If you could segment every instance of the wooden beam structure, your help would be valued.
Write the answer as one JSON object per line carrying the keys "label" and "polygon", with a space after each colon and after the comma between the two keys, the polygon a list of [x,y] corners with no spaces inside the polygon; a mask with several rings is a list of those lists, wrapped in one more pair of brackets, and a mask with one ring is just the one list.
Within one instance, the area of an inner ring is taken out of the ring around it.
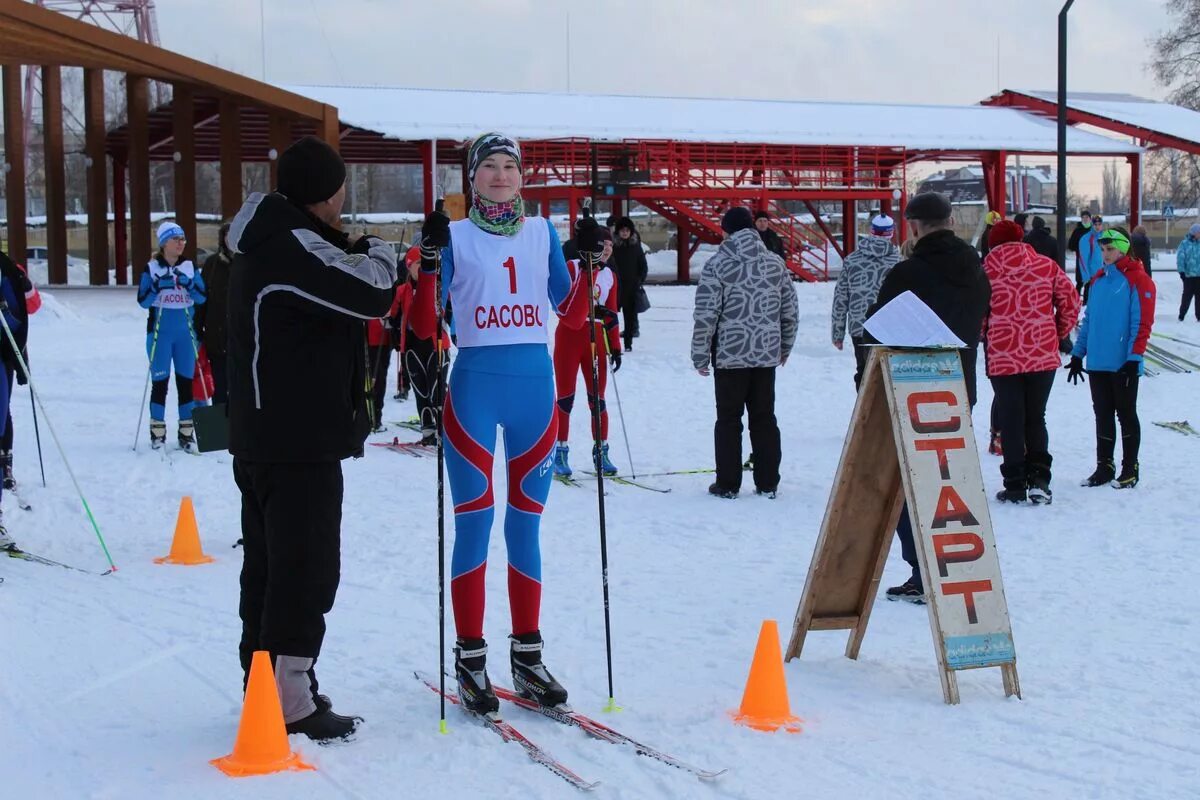
{"label": "wooden beam structure", "polygon": [[107,212],[107,159],[104,146],[106,133],[105,116],[104,69],[84,68],[84,105],[85,151],[87,158],[87,210],[89,221],[88,230],[89,280],[90,285],[106,285],[108,281],[109,258]]}
{"label": "wooden beam structure", "polygon": [[[269,180],[269,190],[273,191],[277,188],[278,182],[277,166],[279,157],[292,141],[290,122],[279,114],[271,114],[269,120],[268,143],[268,155],[270,165]],[[273,150],[275,157],[270,157]]]}
{"label": "wooden beam structure", "polygon": [[51,284],[65,284],[67,280],[67,255],[65,157],[63,131],[63,115],[61,69],[53,65],[41,66],[42,95],[45,191],[48,279]]}
{"label": "wooden beam structure", "polygon": [[[152,255],[150,214],[151,204],[150,166],[147,120],[149,101],[148,80],[144,77],[131,75],[126,78],[127,110],[131,146],[128,150],[127,167],[129,183],[130,237],[131,242],[130,251],[132,270],[131,282],[137,283],[144,268]],[[123,273],[123,265],[118,265],[118,284]]]}
{"label": "wooden beam structure", "polygon": [[243,201],[242,172],[242,164],[239,140],[239,108],[232,99],[222,99],[220,103],[220,180],[221,214],[227,220],[232,218],[238,211]]}
{"label": "wooden beam structure", "polygon": [[11,257],[23,263],[26,255],[25,153],[21,70],[19,66],[5,64],[2,69],[4,136],[5,153],[3,167],[5,174],[6,207],[8,236],[5,245]]}
{"label": "wooden beam structure", "polygon": [[194,120],[193,90],[190,85],[174,84],[173,92],[175,153],[174,184],[174,202],[175,220],[184,230],[188,239],[183,257],[195,261],[197,231],[196,224],[196,176],[194,142]]}

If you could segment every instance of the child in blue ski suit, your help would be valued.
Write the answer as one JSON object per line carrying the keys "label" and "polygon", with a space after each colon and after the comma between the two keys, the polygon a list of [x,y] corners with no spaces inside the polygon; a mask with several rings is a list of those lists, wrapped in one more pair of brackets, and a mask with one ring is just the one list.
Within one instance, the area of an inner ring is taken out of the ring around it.
{"label": "child in blue ski suit", "polygon": [[195,442],[192,415],[193,402],[192,385],[195,372],[197,347],[192,319],[195,305],[203,304],[206,299],[204,282],[192,262],[181,257],[187,240],[183,228],[171,221],[164,221],[157,230],[159,250],[148,264],[141,277],[138,294],[138,303],[148,311],[146,346],[150,364],[152,386],[150,400],[150,435],[152,448],[157,449],[164,445],[166,436],[165,405],[172,365],[176,376],[179,416],[178,438],[181,449],[195,451]]}

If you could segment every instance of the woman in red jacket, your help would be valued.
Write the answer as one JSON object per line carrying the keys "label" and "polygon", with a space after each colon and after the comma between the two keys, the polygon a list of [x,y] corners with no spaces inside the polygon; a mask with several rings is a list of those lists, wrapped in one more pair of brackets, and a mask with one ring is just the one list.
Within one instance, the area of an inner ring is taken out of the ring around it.
{"label": "woman in red jacket", "polygon": [[1073,328],[1079,316],[1079,298],[1070,281],[1054,261],[1040,254],[1022,241],[1024,232],[1019,224],[1007,220],[996,223],[989,235],[989,253],[982,263],[992,286],[989,314],[984,319],[988,374],[996,396],[994,405],[1004,447],[1001,469],[1005,487],[996,497],[1003,502],[1051,503],[1051,459],[1044,413],[1057,369],[1061,366],[1059,343]]}
{"label": "woman in red jacket", "polygon": [[[595,261],[596,269],[592,276],[593,295],[590,299],[585,291],[574,294],[556,329],[553,357],[557,402],[558,436],[553,469],[557,476],[570,477],[568,437],[571,412],[574,404],[578,373],[582,372],[590,412],[599,407],[599,429],[592,425],[593,450],[591,463],[594,470],[598,459],[605,475],[617,475],[617,469],[609,460],[608,433],[608,415],[604,398],[607,380],[606,352],[615,374],[621,363],[621,341],[618,328],[619,290],[614,271],[607,265],[613,250],[612,234],[605,228],[599,228],[597,232],[604,249]],[[595,319],[595,339],[598,387],[593,385],[593,366],[592,336],[588,329],[589,313],[594,309]],[[570,260],[567,265],[572,282],[581,271],[588,268],[585,260]]]}

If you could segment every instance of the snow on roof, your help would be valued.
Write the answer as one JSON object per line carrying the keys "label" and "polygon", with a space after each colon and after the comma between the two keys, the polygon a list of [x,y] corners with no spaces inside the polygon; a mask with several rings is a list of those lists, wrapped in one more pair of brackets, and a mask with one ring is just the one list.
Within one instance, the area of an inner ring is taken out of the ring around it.
{"label": "snow on roof", "polygon": [[[1080,93],[1067,94],[1067,107],[1083,113],[1091,114],[1200,144],[1200,113],[1180,106],[1127,94],[1105,93]],[[1057,93],[1053,91],[1033,90],[1011,90],[1017,94],[1022,94],[1052,103],[1057,103]]]}
{"label": "snow on roof", "polygon": [[[595,140],[670,139],[682,141],[845,146],[892,146],[919,150],[1045,152],[1056,151],[1055,125],[1029,113],[1006,108],[816,102],[416,89],[388,87],[288,85],[281,88],[337,107],[341,121],[394,138],[409,140],[443,139],[466,140],[488,130],[499,130],[522,140],[583,137]],[[1139,147],[1083,131],[1071,130],[1067,146],[1074,153],[1138,153]]]}

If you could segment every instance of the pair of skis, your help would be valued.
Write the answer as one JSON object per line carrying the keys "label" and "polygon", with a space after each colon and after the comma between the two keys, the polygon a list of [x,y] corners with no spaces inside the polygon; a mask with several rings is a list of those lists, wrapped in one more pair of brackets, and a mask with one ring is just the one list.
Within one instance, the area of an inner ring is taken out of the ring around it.
{"label": "pair of skis", "polygon": [[[604,475],[605,481],[663,494],[669,493],[671,489],[647,484],[620,476],[610,475]],[[580,479],[573,476],[557,475],[553,476],[557,482],[576,488],[586,488]],[[583,471],[583,475],[590,479],[596,479],[596,473],[592,471]]]}
{"label": "pair of skis", "polygon": [[[494,685],[495,692],[501,700],[526,710],[540,714],[561,724],[578,728],[590,737],[613,744],[629,746],[638,755],[652,759],[691,774],[704,781],[714,781],[728,770],[709,770],[698,767],[639,741],[581,713],[574,711],[567,706],[545,707],[506,688]],[[506,741],[518,741],[533,762],[545,767],[580,790],[593,790],[600,783],[586,780],[527,737],[498,714],[485,715],[468,712],[464,707],[464,712],[478,720]],[[419,673],[414,675],[436,694],[443,694],[434,681]],[[447,691],[443,696],[452,703],[461,707],[461,701],[453,691]]]}
{"label": "pair of skis", "polygon": [[1155,425],[1184,435],[1200,437],[1200,431],[1196,430],[1187,420],[1182,421],[1174,421],[1154,422]]}
{"label": "pair of skis", "polygon": [[41,564],[47,566],[52,566],[92,575],[107,575],[114,571],[114,569],[109,569],[102,573],[98,573],[24,551],[14,546],[10,548],[0,551],[15,559]]}
{"label": "pair of skis", "polygon": [[391,442],[375,442],[369,443],[373,446],[385,448],[398,453],[418,458],[436,457],[436,446],[424,445],[420,441],[410,442],[401,442],[398,437],[394,437]]}

